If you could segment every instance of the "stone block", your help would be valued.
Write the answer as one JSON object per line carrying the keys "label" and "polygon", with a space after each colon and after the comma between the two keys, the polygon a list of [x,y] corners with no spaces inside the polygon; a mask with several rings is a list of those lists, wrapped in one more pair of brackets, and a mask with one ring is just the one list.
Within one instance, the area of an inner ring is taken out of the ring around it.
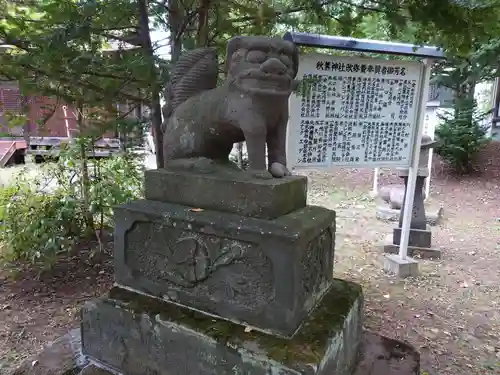
{"label": "stone block", "polygon": [[92,364],[83,369],[78,375],[116,375],[116,374],[103,368],[98,367]]}
{"label": "stone block", "polygon": [[[416,229],[410,229],[409,239],[408,246],[424,248],[430,248],[432,243],[432,234],[428,226],[426,230]],[[393,244],[399,245],[401,240],[401,236],[402,228],[393,228]]]}
{"label": "stone block", "polygon": [[377,206],[376,209],[376,218],[380,220],[386,221],[397,222],[399,221],[401,211],[398,209],[393,209],[387,206]]}
{"label": "stone block", "polygon": [[115,287],[107,297],[86,304],[82,310],[82,333],[83,353],[116,371],[129,375],[159,374],[182,375],[264,375],[272,374],[289,375],[344,375],[353,373],[356,364],[362,335],[363,295],[359,286],[350,282],[335,280],[328,292],[294,336],[288,339],[250,330],[238,324],[208,316],[203,313],[121,289]]}
{"label": "stone block", "polygon": [[[376,206],[376,217],[378,220],[394,222],[399,222],[401,210],[397,209],[392,209],[387,206]],[[426,208],[426,221],[430,226],[434,226],[439,225],[441,221],[443,216],[443,208],[439,208],[437,211],[433,211]]]}
{"label": "stone block", "polygon": [[81,354],[81,334],[80,329],[74,329],[60,337],[48,346],[41,352],[26,360],[16,369],[9,375],[59,375],[76,374],[88,365],[88,360]]}
{"label": "stone block", "polygon": [[192,207],[238,214],[238,215],[266,219],[273,219],[305,207],[307,196],[307,178],[302,176],[291,176],[283,178],[260,179],[252,178],[250,174],[239,171],[228,170],[223,173],[205,173],[189,171],[160,169],[145,171],[145,199],[183,205]]}
{"label": "stone block", "polygon": [[332,280],[335,237],[335,212],[322,207],[309,206],[274,220],[255,219],[233,214],[203,210],[193,210],[189,207],[166,203],[142,200],[115,208],[115,279],[118,284],[158,298],[168,300],[224,318],[233,320],[286,336],[293,334],[309,311],[313,308],[328,288]]}
{"label": "stone block", "polygon": [[418,264],[415,260],[410,257],[403,259],[398,255],[394,254],[385,254],[383,269],[387,272],[395,275],[401,278],[404,278],[412,276],[418,276]]}
{"label": "stone block", "polygon": [[[407,254],[412,257],[423,259],[441,259],[442,255],[441,250],[433,248],[425,248],[408,246],[407,250]],[[390,243],[383,246],[384,253],[391,254],[399,254],[399,245],[394,244]]]}

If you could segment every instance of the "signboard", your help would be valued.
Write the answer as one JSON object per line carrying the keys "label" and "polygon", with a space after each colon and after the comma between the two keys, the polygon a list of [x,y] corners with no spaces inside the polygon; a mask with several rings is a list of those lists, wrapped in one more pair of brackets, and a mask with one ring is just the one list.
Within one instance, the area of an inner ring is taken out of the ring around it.
{"label": "signboard", "polygon": [[428,102],[438,102],[438,107],[453,107],[454,101],[454,94],[452,90],[443,86],[440,86],[436,84],[430,84],[429,89]]}
{"label": "signboard", "polygon": [[436,126],[438,121],[437,112],[438,114],[438,108],[434,107],[427,107],[425,111],[423,134],[427,135],[434,139],[435,131]]}
{"label": "signboard", "polygon": [[288,130],[288,142],[289,164],[293,167],[327,167],[334,166],[357,167],[406,167],[410,165],[419,107],[418,99],[420,94],[423,65],[417,62],[347,57],[334,56],[322,54],[306,54],[301,56],[297,78],[303,82],[298,93],[292,95],[290,99],[290,120]]}

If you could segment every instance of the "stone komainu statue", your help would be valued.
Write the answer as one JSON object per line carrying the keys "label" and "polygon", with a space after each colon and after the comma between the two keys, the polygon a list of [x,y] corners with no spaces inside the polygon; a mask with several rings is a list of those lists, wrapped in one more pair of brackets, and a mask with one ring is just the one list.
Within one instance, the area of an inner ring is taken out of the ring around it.
{"label": "stone komainu statue", "polygon": [[266,176],[266,145],[267,143],[269,172],[275,177],[282,177],[291,174],[286,167],[286,131],[289,115],[289,97],[295,86],[295,79],[298,68],[298,51],[294,44],[279,38],[250,36],[233,38],[228,42],[225,67],[226,79],[222,85],[217,86],[218,74],[218,64],[215,49],[203,48],[190,51],[182,55],[174,69],[171,81],[166,93],[167,103],[164,108],[165,117],[163,142],[165,167],[171,160],[205,157],[213,160],[227,162],[234,143],[246,141],[250,168]]}

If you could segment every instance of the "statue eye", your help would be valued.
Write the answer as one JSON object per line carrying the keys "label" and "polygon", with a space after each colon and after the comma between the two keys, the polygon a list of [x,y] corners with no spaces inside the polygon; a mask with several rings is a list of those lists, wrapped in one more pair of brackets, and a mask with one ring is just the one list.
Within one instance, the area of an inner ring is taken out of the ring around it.
{"label": "statue eye", "polygon": [[232,54],[231,59],[234,60],[238,61],[243,57],[245,56],[246,51],[241,49],[239,49]]}
{"label": "statue eye", "polygon": [[265,52],[256,50],[251,50],[253,51],[249,51],[247,55],[247,61],[251,63],[262,63],[267,60],[267,55]]}
{"label": "statue eye", "polygon": [[285,54],[281,54],[280,57],[280,61],[285,65],[288,67],[291,67],[293,64],[289,56]]}

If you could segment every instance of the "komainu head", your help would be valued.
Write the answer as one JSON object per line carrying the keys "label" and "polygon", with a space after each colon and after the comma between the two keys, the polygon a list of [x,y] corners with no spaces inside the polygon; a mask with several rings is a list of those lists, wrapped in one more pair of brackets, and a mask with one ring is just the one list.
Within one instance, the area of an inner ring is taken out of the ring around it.
{"label": "komainu head", "polygon": [[268,95],[281,95],[288,96],[293,90],[294,78],[296,77],[298,69],[298,50],[294,44],[279,38],[273,38],[261,36],[241,36],[232,38],[227,44],[226,68],[227,79],[239,89],[245,92]]}

